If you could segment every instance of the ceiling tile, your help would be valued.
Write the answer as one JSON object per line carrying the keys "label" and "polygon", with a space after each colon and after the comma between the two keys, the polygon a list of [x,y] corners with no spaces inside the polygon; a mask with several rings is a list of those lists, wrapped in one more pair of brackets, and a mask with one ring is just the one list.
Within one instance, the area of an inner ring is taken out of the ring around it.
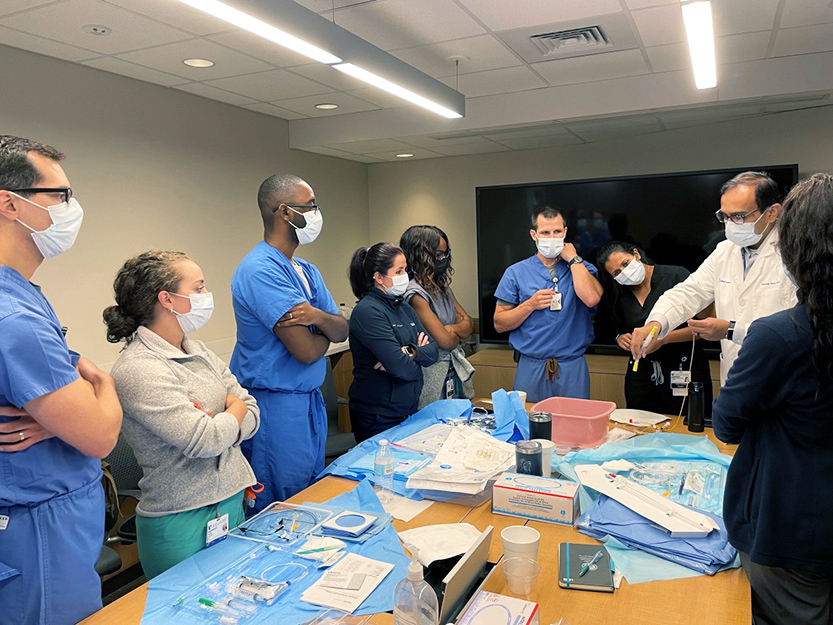
{"label": "ceiling tile", "polygon": [[681,42],[685,42],[685,31],[679,2],[672,5],[651,8],[635,11],[631,13],[644,46],[649,47]]}
{"label": "ceiling tile", "polygon": [[679,0],[625,0],[629,10],[636,10],[656,6],[662,5],[679,4]]}
{"label": "ceiling tile", "polygon": [[[273,103],[278,106],[311,117],[324,117],[379,109],[378,107],[359,99],[343,93],[333,93],[281,100]],[[320,103],[331,103],[339,105],[337,109],[327,110],[320,110],[314,107]]]}
{"label": "ceiling tile", "polygon": [[334,91],[332,89],[297,75],[284,70],[273,70],[271,71],[209,81],[205,82],[207,84],[265,102],[295,97],[324,93]]}
{"label": "ceiling tile", "polygon": [[356,155],[348,154],[342,158],[353,161],[370,164],[383,162],[382,160],[364,155]]}
{"label": "ceiling tile", "polygon": [[613,127],[607,129],[576,131],[579,137],[588,142],[604,141],[645,134],[662,131],[662,129],[656,121],[652,124],[617,128]]}
{"label": "ceiling tile", "polygon": [[453,56],[464,56],[469,58],[460,61],[459,70],[461,74],[522,65],[521,61],[498,40],[490,35],[479,36],[409,49],[398,50],[392,53],[405,62],[434,77],[452,75],[456,70],[455,62],[447,59]]}
{"label": "ceiling tile", "polygon": [[648,68],[644,60],[641,50],[629,50],[549,61],[535,64],[535,70],[539,73],[553,86],[597,81],[639,75],[648,73]]}
{"label": "ceiling tile", "polygon": [[783,56],[812,53],[833,50],[833,24],[829,24],[782,29],[777,30],[775,43],[771,56]]}
{"label": "ceiling tile", "polygon": [[478,154],[505,151],[509,148],[506,146],[490,141],[485,142],[481,142],[462,145],[449,145],[441,147],[435,147],[433,150],[443,155],[452,156]]}
{"label": "ceiling tile", "polygon": [[381,108],[397,108],[410,105],[410,103],[385,91],[375,88],[364,88],[349,91],[346,93],[371,103]]}
{"label": "ceiling tile", "polygon": [[[192,81],[203,81],[264,71],[272,69],[271,65],[204,39],[193,39],[118,55],[121,59],[157,70],[177,75]],[[196,68],[185,65],[183,61],[190,58],[196,58],[214,61],[215,65],[207,68]]]}
{"label": "ceiling tile", "polygon": [[196,35],[205,35],[229,30],[234,27],[224,21],[209,15],[204,12],[179,2],[174,1],[144,0],[104,0],[104,1],[168,24]]}
{"label": "ceiling tile", "polygon": [[331,156],[342,158],[345,158],[355,156],[355,155],[347,153],[343,151],[334,149],[326,146],[314,146],[312,147],[307,147],[303,148],[304,151]]}
{"label": "ceiling tile", "polygon": [[458,0],[493,31],[499,31],[586,18],[593,16],[621,12],[622,8],[618,0]]}
{"label": "ceiling tile", "polygon": [[736,63],[762,59],[766,57],[770,39],[772,33],[768,31],[724,36],[716,38],[716,56],[718,64]]}
{"label": "ceiling tile", "polygon": [[[0,19],[0,24],[51,39],[106,54],[115,54],[149,46],[159,45],[190,38],[189,34],[114,6],[94,0],[70,0],[61,3],[49,5],[27,12]],[[104,36],[91,35],[82,31],[82,26],[91,24],[107,26],[112,30],[111,34]]]}
{"label": "ceiling tile", "polygon": [[657,127],[656,113],[646,113],[639,115],[631,115],[623,117],[603,118],[593,119],[584,121],[568,122],[564,124],[570,131],[581,134],[585,132],[592,132],[613,131],[625,128]]}
{"label": "ceiling tile", "polygon": [[372,2],[355,6],[338,12],[336,16],[336,23],[340,26],[379,47],[386,50],[413,47],[426,44],[482,34],[487,32],[462,9],[451,0],[385,0],[380,2]]}
{"label": "ceiling tile", "polygon": [[98,53],[57,42],[7,28],[0,27],[0,44],[6,45],[53,57],[75,62],[99,56]]}
{"label": "ceiling tile", "polygon": [[[529,69],[524,66],[520,67],[501,69],[463,75],[459,76],[459,91],[468,97],[475,97],[505,93],[511,93],[548,86]],[[455,77],[441,79],[446,84],[453,88],[457,87]]]}
{"label": "ceiling tile", "polygon": [[786,0],[785,7],[780,20],[780,27],[783,28],[799,26],[810,26],[825,23],[833,22],[833,4],[828,0]]}
{"label": "ceiling tile", "polygon": [[716,36],[770,30],[774,27],[776,14],[780,0],[754,0],[754,6],[750,6],[749,2],[736,1],[712,1],[712,6],[714,26]]}
{"label": "ceiling tile", "polygon": [[515,139],[509,139],[500,141],[501,144],[513,149],[534,149],[570,145],[576,145],[584,142],[574,135],[567,133],[568,134],[536,137],[530,137]]}
{"label": "ceiling tile", "polygon": [[489,132],[484,131],[483,136],[493,141],[503,142],[504,140],[517,139],[521,139],[531,137],[554,136],[568,133],[566,127],[557,123],[540,124],[524,128],[500,130]]}
{"label": "ceiling tile", "polygon": [[430,136],[419,136],[397,137],[397,139],[413,146],[428,148],[434,150],[440,151],[446,146],[453,146],[484,142],[484,137],[477,134],[455,136],[446,138]]}
{"label": "ceiling tile", "polygon": [[347,7],[368,2],[368,0],[294,0],[299,4],[315,12],[324,14],[330,19],[333,6],[337,10]]}
{"label": "ceiling tile", "polygon": [[8,15],[12,13],[29,9],[54,2],[56,0],[4,0],[0,5],[0,16]]}
{"label": "ceiling tile", "polygon": [[171,86],[177,84],[181,84],[183,81],[181,77],[147,68],[142,66],[127,62],[114,57],[101,57],[82,63],[87,66],[136,79],[165,86]]}
{"label": "ceiling tile", "polygon": [[[364,155],[384,161],[399,162],[403,162],[429,158],[435,158],[442,155],[436,152],[421,148],[408,147],[407,149],[402,149],[393,151],[381,152],[371,152]],[[400,153],[408,153],[414,156],[405,158],[398,158],[396,155]]]}
{"label": "ceiling tile", "polygon": [[763,109],[763,113],[771,113],[784,112],[809,108],[815,108],[823,106],[833,106],[829,93],[826,98],[822,96],[819,99],[777,102],[770,104],[766,104]]}
{"label": "ceiling tile", "polygon": [[377,139],[375,140],[369,140],[335,144],[330,144],[330,147],[352,153],[359,154],[367,154],[375,152],[397,151],[402,152],[409,151],[413,151],[413,146],[391,139]]}
{"label": "ceiling tile", "polygon": [[349,75],[334,69],[330,66],[318,63],[308,65],[292,67],[289,71],[341,91],[348,91],[366,87],[367,83]]}
{"label": "ceiling tile", "polygon": [[663,125],[666,129],[671,129],[716,123],[744,117],[758,116],[762,108],[761,104],[748,104],[744,105],[713,107],[709,107],[689,110],[685,110],[663,113],[659,115]]}
{"label": "ceiling tile", "polygon": [[684,70],[691,67],[688,46],[684,43],[673,43],[664,45],[646,48],[646,52],[650,61],[652,68],[655,73]]}
{"label": "ceiling tile", "polygon": [[268,103],[257,103],[255,104],[243,105],[242,108],[262,113],[287,120],[300,119],[306,118],[306,116]]}
{"label": "ceiling tile", "polygon": [[208,36],[208,39],[277,66],[287,67],[310,64],[309,58],[249,32],[238,29],[233,31]]}
{"label": "ceiling tile", "polygon": [[188,92],[200,96],[238,106],[253,103],[255,100],[233,93],[225,91],[200,83],[192,83],[173,87],[176,89]]}

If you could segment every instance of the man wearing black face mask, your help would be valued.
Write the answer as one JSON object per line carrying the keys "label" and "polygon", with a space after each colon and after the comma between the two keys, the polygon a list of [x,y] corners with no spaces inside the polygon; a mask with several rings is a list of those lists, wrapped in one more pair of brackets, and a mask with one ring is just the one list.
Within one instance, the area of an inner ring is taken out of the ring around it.
{"label": "man wearing black face mask", "polygon": [[273,175],[263,182],[258,192],[258,203],[264,226],[264,239],[241,262],[233,276],[231,285],[237,329],[237,341],[229,368],[256,399],[261,411],[261,428],[255,436],[241,446],[264,490],[256,500],[255,511],[276,500],[284,500],[307,487],[324,468],[324,449],[327,432],[327,416],[320,388],[326,373],[325,353],[331,343],[347,339],[348,322],[342,317],[317,268],[310,263],[293,257],[298,245],[313,243],[321,230],[323,219],[312,189],[306,182],[291,174]]}
{"label": "man wearing black face mask", "polygon": [[68,625],[79,621],[101,607],[100,581],[94,567],[102,548],[104,503],[100,462],[115,446],[123,417],[112,378],[88,360],[69,350],[58,317],[37,286],[29,282],[42,262],[71,248],[84,216],[59,162],[64,156],[54,148],[18,137],[0,135],[0,621],[7,623]]}

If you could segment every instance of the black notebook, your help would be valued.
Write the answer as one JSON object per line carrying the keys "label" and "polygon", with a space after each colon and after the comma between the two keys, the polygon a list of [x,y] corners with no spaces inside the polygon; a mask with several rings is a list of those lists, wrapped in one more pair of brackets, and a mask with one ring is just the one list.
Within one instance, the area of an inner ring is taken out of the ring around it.
{"label": "black notebook", "polygon": [[[560,543],[559,552],[559,586],[563,588],[604,592],[613,592],[614,588],[610,557],[605,548],[599,545],[568,543]],[[592,561],[599,551],[603,552],[598,561],[591,565],[584,575],[580,576],[581,568]]]}

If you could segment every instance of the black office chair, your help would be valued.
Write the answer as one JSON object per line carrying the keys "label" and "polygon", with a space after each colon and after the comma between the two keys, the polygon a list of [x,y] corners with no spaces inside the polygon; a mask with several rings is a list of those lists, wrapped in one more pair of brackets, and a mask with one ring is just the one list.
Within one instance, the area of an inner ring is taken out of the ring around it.
{"label": "black office chair", "polygon": [[[138,501],[142,497],[138,484],[142,476],[142,470],[135,457],[133,450],[127,443],[121,433],[115,448],[105,460],[109,463],[118,493],[119,501],[122,502],[130,496]],[[136,542],[136,531],[135,514],[124,520],[117,530],[117,536],[108,538],[107,543],[119,542],[123,544],[131,544]]]}

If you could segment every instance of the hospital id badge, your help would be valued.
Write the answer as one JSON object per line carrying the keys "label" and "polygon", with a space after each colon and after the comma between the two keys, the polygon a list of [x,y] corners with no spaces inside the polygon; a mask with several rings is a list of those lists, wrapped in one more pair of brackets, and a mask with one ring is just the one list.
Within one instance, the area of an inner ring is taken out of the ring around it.
{"label": "hospital id badge", "polygon": [[228,536],[229,530],[229,515],[227,513],[219,517],[211,520],[207,523],[206,540],[206,548],[223,540]]}
{"label": "hospital id badge", "polygon": [[672,395],[675,396],[686,397],[688,393],[688,385],[692,376],[689,371],[671,371],[671,383]]}
{"label": "hospital id badge", "polygon": [[562,294],[559,292],[555,292],[551,301],[550,308],[551,311],[560,311],[562,308]]}

